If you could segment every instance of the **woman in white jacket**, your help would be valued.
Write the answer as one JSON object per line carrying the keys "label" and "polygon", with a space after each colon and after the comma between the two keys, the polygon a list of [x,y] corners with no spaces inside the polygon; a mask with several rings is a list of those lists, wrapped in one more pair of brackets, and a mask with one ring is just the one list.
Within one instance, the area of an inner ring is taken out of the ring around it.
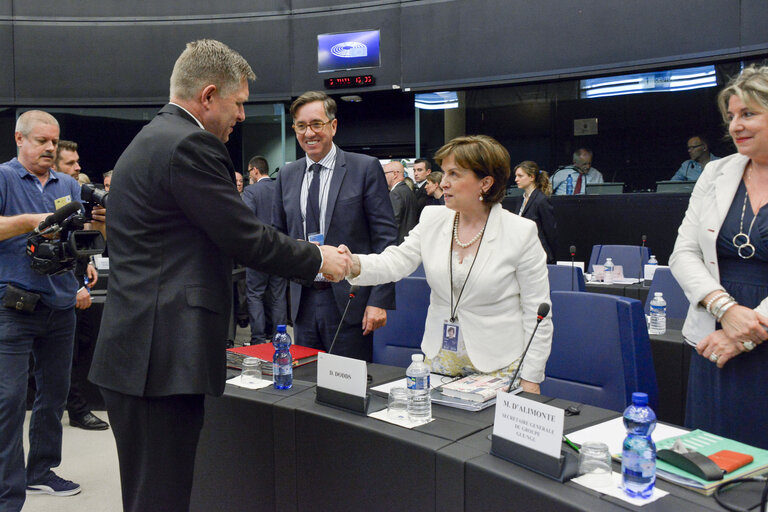
{"label": "woman in white jacket", "polygon": [[[390,246],[380,254],[354,255],[350,283],[364,285],[396,281],[410,274],[422,263],[431,289],[430,302],[421,347],[435,372],[450,375],[481,373],[511,376],[519,365],[523,351],[535,325],[537,308],[543,302],[550,303],[545,251],[540,244],[535,223],[504,210],[500,205],[510,173],[510,158],[507,150],[491,137],[479,135],[455,138],[439,150],[435,156],[445,173],[441,185],[444,192],[445,206],[428,206],[423,210],[420,221],[400,246]],[[545,318],[540,325],[521,370],[521,385],[524,390],[538,393],[551,345],[552,335],[551,318]]]}
{"label": "woman in white jacket", "polygon": [[746,69],[719,94],[718,105],[739,153],[707,164],[695,187],[670,260],[671,269],[691,304],[683,329],[684,338],[699,353],[691,359],[686,412],[686,425],[766,448],[768,441],[765,429],[768,422],[768,394],[763,388],[768,371],[768,344],[761,343],[768,338],[768,234],[768,159],[768,67],[751,67]]}

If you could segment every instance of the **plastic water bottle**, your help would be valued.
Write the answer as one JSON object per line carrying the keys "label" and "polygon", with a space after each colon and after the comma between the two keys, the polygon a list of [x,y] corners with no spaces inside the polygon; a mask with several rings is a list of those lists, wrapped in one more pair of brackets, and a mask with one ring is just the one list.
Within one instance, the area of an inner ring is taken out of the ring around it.
{"label": "plastic water bottle", "polygon": [[655,256],[656,255],[651,255],[647,263],[649,265],[658,265],[658,262]]}
{"label": "plastic water bottle", "polygon": [[406,371],[407,382],[407,386],[409,398],[407,407],[408,411],[409,420],[416,423],[423,423],[431,420],[430,370],[424,361],[424,354],[412,354],[412,362]]}
{"label": "plastic water bottle", "polygon": [[569,195],[573,195],[574,190],[574,186],[573,179],[571,174],[569,174],[566,179],[566,194]]}
{"label": "plastic water bottle", "polygon": [[604,267],[604,284],[614,284],[614,271],[615,267],[612,258],[607,258]]}
{"label": "plastic water bottle", "polygon": [[634,392],[632,396],[632,404],[624,411],[623,420],[627,433],[622,449],[622,478],[625,492],[632,497],[648,498],[652,495],[656,477],[656,448],[651,436],[656,424],[656,415],[648,405],[648,397],[646,393]]}
{"label": "plastic water bottle", "polygon": [[286,325],[278,325],[276,334],[274,336],[272,341],[275,351],[273,358],[273,385],[275,389],[288,389],[292,387],[293,371],[293,359],[289,349],[292,343],[290,335],[286,331]]}
{"label": "plastic water bottle", "polygon": [[651,255],[648,261],[647,261],[644,273],[644,278],[647,280],[652,280],[655,274],[656,269],[658,266],[658,262],[655,256]]}
{"label": "plastic water bottle", "polygon": [[652,300],[650,303],[650,324],[648,330],[649,334],[664,334],[666,331],[666,308],[667,304],[664,298],[662,292],[655,292]]}

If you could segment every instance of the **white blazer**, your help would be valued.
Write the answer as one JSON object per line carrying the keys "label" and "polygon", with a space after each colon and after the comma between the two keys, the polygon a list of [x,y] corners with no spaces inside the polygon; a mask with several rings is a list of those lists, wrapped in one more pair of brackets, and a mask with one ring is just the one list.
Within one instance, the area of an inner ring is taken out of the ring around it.
{"label": "white blazer", "polygon": [[[457,309],[457,316],[469,357],[475,367],[482,372],[490,372],[507,366],[520,357],[535,326],[538,306],[544,302],[551,304],[545,253],[540,243],[535,223],[505,210],[497,203],[491,209],[483,239]],[[411,274],[423,261],[427,281],[431,289],[430,301],[421,348],[428,358],[436,357],[442,345],[442,325],[450,316],[450,278],[449,261],[453,232],[454,211],[444,206],[428,206],[423,209],[420,221],[399,246],[390,246],[380,254],[360,255],[361,274],[349,282],[354,284],[367,285],[396,281]],[[542,321],[526,357],[520,374],[521,378],[533,382],[543,382],[546,362],[550,352],[553,328],[550,315]]]}
{"label": "white blazer", "polygon": [[[749,158],[739,153],[708,163],[695,186],[683,221],[679,229],[674,249],[669,261],[672,272],[690,302],[690,306],[683,328],[683,335],[688,344],[695,345],[702,339],[715,330],[715,320],[700,303],[712,291],[721,289],[716,247],[716,243],[721,227],[734,199]],[[768,297],[755,310],[764,315],[768,314]]]}

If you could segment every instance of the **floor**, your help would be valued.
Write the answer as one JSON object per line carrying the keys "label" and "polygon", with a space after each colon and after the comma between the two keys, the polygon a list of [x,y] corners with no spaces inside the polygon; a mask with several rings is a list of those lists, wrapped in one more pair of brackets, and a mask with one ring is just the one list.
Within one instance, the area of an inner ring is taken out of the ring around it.
{"label": "floor", "polygon": [[[67,497],[58,497],[46,495],[28,495],[22,512],[120,512],[122,508],[118,462],[114,438],[111,430],[99,431],[88,431],[70,426],[66,411],[63,420],[62,464],[53,470],[61,477],[81,484],[82,490],[78,495]],[[237,329],[236,344],[241,345],[245,340],[250,341],[249,329]],[[28,451],[27,434],[30,412],[27,412],[24,437],[25,453]],[[100,418],[109,422],[107,413],[103,411],[93,411]]]}

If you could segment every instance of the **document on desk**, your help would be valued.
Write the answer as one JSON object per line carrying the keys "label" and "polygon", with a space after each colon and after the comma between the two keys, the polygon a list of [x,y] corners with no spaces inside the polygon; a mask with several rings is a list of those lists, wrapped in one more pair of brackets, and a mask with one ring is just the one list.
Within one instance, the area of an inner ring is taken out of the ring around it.
{"label": "document on desk", "polygon": [[[575,443],[580,445],[588,441],[600,441],[607,444],[613,458],[618,459],[621,457],[623,440],[626,436],[626,429],[623,423],[623,417],[619,417],[567,434],[568,439]],[[682,435],[688,433],[689,430],[661,423],[657,423],[656,427],[652,434],[652,438],[655,443],[668,438]]]}

